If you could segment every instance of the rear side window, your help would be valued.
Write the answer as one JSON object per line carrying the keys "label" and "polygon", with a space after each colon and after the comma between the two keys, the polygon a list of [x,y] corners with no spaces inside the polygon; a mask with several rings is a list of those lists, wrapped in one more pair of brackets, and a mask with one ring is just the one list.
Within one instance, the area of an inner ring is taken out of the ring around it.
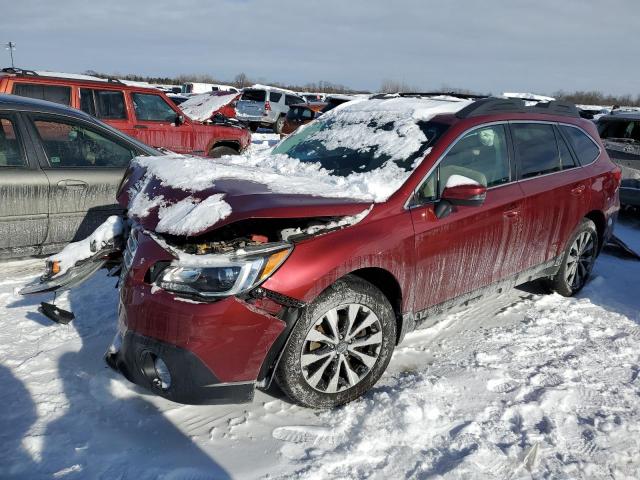
{"label": "rear side window", "polygon": [[124,95],[122,91],[104,90],[80,89],[81,109],[86,112],[101,119],[112,120],[123,119],[127,119],[125,106]]}
{"label": "rear side window", "polygon": [[13,94],[25,97],[49,101],[65,105],[70,105],[71,91],[71,87],[61,86],[47,85],[23,83],[15,83],[13,87]]}
{"label": "rear side window", "polygon": [[561,166],[562,170],[572,168],[576,166],[574,159],[567,144],[562,136],[558,130],[556,130],[556,137],[558,144],[559,151],[561,162]]}
{"label": "rear side window", "polygon": [[0,117],[0,168],[5,167],[19,167],[26,166],[26,164],[24,156],[17,133],[17,129],[15,124],[10,118]]}
{"label": "rear side window", "polygon": [[313,118],[313,112],[311,109],[303,107],[293,107],[289,109],[286,117],[291,120],[305,120]]}
{"label": "rear side window", "polygon": [[246,90],[242,95],[241,100],[253,101],[260,102],[264,102],[266,98],[266,92],[263,90]]}
{"label": "rear side window", "polygon": [[304,100],[299,97],[294,96],[290,95],[285,95],[285,103],[287,106],[300,103],[304,103]]}
{"label": "rear side window", "polygon": [[79,167],[126,167],[135,155],[135,151],[98,131],[83,125],[79,125],[70,121],[45,118],[35,119],[33,123],[38,133],[50,165],[54,168]]}
{"label": "rear side window", "polygon": [[522,124],[518,123],[511,126],[519,169],[519,178],[524,179],[559,171],[561,170],[560,158],[552,124]]}
{"label": "rear side window", "polygon": [[161,96],[152,94],[147,94],[133,93],[132,98],[134,106],[135,114],[138,120],[149,121],[155,121],[174,122],[176,118],[177,114]]}
{"label": "rear side window", "polygon": [[282,96],[282,93],[274,92],[270,92],[269,98],[271,102],[279,102]]}
{"label": "rear side window", "polygon": [[566,126],[560,126],[561,129],[568,139],[579,161],[583,165],[591,164],[598,156],[600,151],[598,147],[591,138],[578,128]]}

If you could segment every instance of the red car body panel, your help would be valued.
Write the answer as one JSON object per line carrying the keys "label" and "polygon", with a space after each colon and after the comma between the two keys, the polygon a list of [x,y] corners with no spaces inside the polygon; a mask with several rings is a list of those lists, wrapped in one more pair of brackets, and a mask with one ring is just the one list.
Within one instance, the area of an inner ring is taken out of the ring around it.
{"label": "red car body panel", "polygon": [[[282,297],[308,304],[339,278],[352,273],[384,279],[388,287],[397,293],[397,315],[412,316],[448,301],[526,272],[531,268],[555,263],[562,253],[570,236],[585,216],[594,220],[603,240],[610,231],[618,206],[619,177],[594,128],[588,121],[564,116],[536,115],[535,120],[574,124],[587,131],[598,142],[601,152],[597,160],[589,165],[489,188],[481,206],[457,206],[450,215],[438,219],[433,202],[410,208],[408,204],[414,191],[455,141],[469,129],[490,121],[533,120],[530,114],[505,114],[459,120],[451,115],[438,116],[438,121],[452,124],[404,184],[386,202],[373,205],[367,216],[355,225],[298,241],[286,261],[261,286],[261,290],[279,295],[268,307],[259,303],[233,297],[208,304],[184,302],[164,290],[154,291],[144,277],[155,262],[171,259],[171,255],[146,235],[135,254],[134,264],[122,290],[121,320],[126,329],[193,351],[223,382],[237,382],[256,379],[286,326],[279,315],[287,306]],[[214,228],[242,220],[256,218],[301,218],[354,215],[369,207],[366,203],[301,195],[276,195],[259,183],[232,180],[216,182],[215,188],[197,193],[201,198],[223,192],[234,213]],[[163,195],[172,203],[188,195],[151,182],[148,194]],[[128,188],[137,183],[143,172],[134,169],[124,184],[119,201],[124,204],[128,203]],[[153,230],[157,223],[157,214],[153,212],[145,218],[136,220],[146,229]]]}
{"label": "red car body panel", "polygon": [[[71,91],[69,107],[81,109],[80,88],[123,92],[127,119],[113,119],[101,118],[102,121],[152,147],[163,148],[179,153],[202,155],[208,155],[214,146],[219,145],[231,146],[241,152],[251,144],[251,135],[249,129],[222,125],[200,123],[187,118],[179,108],[161,90],[127,85],[119,82],[95,81],[70,78],[60,78],[45,76],[2,74],[0,78],[0,93],[13,93],[16,84],[32,84],[70,87]],[[151,121],[141,120],[136,117],[131,95],[135,93],[157,95],[176,113],[176,117],[183,115],[184,123],[180,124],[164,121]]]}

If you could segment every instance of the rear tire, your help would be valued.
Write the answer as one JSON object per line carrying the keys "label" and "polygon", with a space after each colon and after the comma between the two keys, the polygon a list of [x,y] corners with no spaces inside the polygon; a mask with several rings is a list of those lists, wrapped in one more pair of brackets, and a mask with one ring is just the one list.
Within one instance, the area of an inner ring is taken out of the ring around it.
{"label": "rear tire", "polygon": [[225,155],[238,155],[239,153],[238,151],[230,147],[226,146],[217,146],[212,149],[209,154],[209,157],[214,158],[219,158]]}
{"label": "rear tire", "polygon": [[361,396],[375,384],[387,367],[395,346],[396,336],[396,323],[394,311],[389,301],[377,287],[355,276],[347,275],[328,288],[313,302],[304,309],[284,350],[276,371],[275,377],[278,384],[291,400],[303,406],[314,408],[330,408],[349,402]]}
{"label": "rear tire", "polygon": [[281,115],[278,118],[274,124],[273,129],[276,134],[281,134],[284,126],[285,121],[285,117]]}
{"label": "rear tire", "polygon": [[557,273],[551,280],[550,285],[553,290],[561,295],[568,297],[572,296],[579,292],[585,285],[589,277],[596,259],[598,251],[598,236],[596,227],[592,220],[584,218],[578,228],[569,240],[567,248],[563,255],[560,269]]}

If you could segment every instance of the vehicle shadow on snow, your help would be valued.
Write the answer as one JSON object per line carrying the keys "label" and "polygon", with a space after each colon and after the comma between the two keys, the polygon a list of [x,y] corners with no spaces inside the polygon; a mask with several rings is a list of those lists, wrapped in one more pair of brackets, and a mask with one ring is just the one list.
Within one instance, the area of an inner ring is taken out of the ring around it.
{"label": "vehicle shadow on snow", "polygon": [[3,388],[0,392],[0,404],[2,408],[0,412],[0,423],[3,427],[0,431],[0,473],[0,478],[14,478],[23,474],[30,475],[37,466],[27,451],[23,442],[25,436],[37,418],[35,404],[29,392],[20,380],[15,377],[8,368],[0,364],[0,384]]}
{"label": "vehicle shadow on snow", "polygon": [[[109,369],[103,361],[103,356],[116,330],[117,292],[114,288],[115,279],[99,274],[84,284],[71,290],[68,297],[69,304],[76,317],[68,327],[55,325],[54,328],[75,328],[82,346],[78,349],[73,347],[59,358],[57,376],[60,380],[67,404],[64,414],[47,425],[42,450],[42,460],[36,470],[48,476],[64,470],[66,478],[124,478],[181,480],[230,479],[229,474],[165,417],[158,407],[145,398],[146,392]],[[39,323],[49,322],[38,313],[28,316]],[[68,468],[78,465],[73,471]]]}

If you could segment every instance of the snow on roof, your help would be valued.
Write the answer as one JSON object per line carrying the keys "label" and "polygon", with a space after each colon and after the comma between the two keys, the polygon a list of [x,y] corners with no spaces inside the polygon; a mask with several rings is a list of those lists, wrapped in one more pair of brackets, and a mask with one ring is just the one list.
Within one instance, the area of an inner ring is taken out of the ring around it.
{"label": "snow on roof", "polygon": [[104,82],[108,82],[108,79],[106,79],[89,75],[69,73],[64,72],[44,71],[35,71],[39,76],[50,77],[71,79],[93,81]]}
{"label": "snow on roof", "polygon": [[220,91],[218,92],[208,93],[196,95],[191,97],[180,105],[180,109],[189,117],[193,120],[203,122],[209,119],[219,109],[233,101],[239,94],[235,92],[228,92]]}
{"label": "snow on roof", "polygon": [[[89,75],[62,72],[44,71],[35,71],[40,76],[66,79],[81,80],[99,82],[107,83],[111,80]],[[128,86],[159,89],[157,87],[147,82],[126,80],[122,79],[115,79],[123,84]]]}
{"label": "snow on roof", "polygon": [[504,91],[503,96],[507,98],[519,98],[525,100],[544,102],[556,101],[557,100],[553,97],[529,93],[505,92]]}
{"label": "snow on roof", "polygon": [[291,90],[286,89],[278,87],[271,86],[259,84],[255,84],[250,87],[246,88],[249,89],[261,89],[271,91],[275,91],[285,93],[287,94],[298,95],[297,93]]}

